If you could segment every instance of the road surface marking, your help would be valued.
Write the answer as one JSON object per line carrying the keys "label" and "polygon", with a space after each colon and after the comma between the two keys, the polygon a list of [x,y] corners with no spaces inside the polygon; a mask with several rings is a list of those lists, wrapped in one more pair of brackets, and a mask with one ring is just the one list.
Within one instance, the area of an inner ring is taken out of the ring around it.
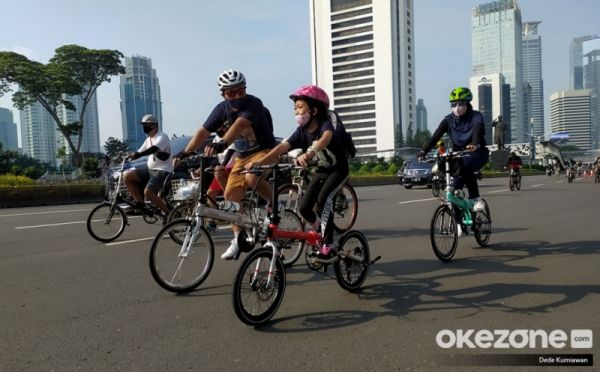
{"label": "road surface marking", "polygon": [[398,202],[399,205],[411,203],[421,202],[425,201],[438,200],[437,198],[428,198],[424,199],[410,200],[408,201]]}
{"label": "road surface marking", "polygon": [[37,225],[23,226],[19,226],[15,227],[16,230],[29,229],[44,227],[59,226],[63,225],[78,224],[82,224],[86,222],[87,221],[75,221],[71,222],[60,223],[46,224]]}
{"label": "road surface marking", "polygon": [[121,245],[124,244],[133,243],[143,241],[153,240],[155,238],[153,237],[146,237],[148,238],[143,238],[128,240],[116,242],[106,243],[104,244],[107,246]]}
{"label": "road surface marking", "polygon": [[496,193],[509,191],[509,189],[503,189],[499,190],[494,190],[489,192],[489,194],[491,194]]}
{"label": "road surface marking", "polygon": [[536,184],[534,185],[529,186],[531,187],[539,187],[545,185],[543,184]]}

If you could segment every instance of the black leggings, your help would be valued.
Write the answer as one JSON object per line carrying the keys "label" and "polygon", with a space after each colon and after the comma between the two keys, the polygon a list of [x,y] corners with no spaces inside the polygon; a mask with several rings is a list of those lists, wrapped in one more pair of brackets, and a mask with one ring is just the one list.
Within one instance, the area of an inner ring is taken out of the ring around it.
{"label": "black leggings", "polygon": [[[309,223],[313,224],[316,220],[317,216],[313,210],[316,202],[320,216],[322,216],[324,208],[329,198],[329,209],[331,212],[334,201],[334,196],[333,191],[342,187],[349,173],[348,170],[335,170],[327,173],[317,171],[311,180],[299,204],[299,212]],[[333,234],[332,213],[330,213],[326,221],[321,221],[322,224],[325,223],[324,240],[324,244],[333,244]]]}

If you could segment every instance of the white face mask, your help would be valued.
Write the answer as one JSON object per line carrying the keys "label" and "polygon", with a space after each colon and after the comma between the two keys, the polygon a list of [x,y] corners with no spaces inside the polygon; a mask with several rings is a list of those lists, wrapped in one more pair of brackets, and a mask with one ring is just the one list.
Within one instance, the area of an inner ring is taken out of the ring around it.
{"label": "white face mask", "polygon": [[463,106],[458,106],[452,107],[452,113],[456,116],[461,116],[465,114],[467,110],[467,106],[465,105]]}
{"label": "white face mask", "polygon": [[305,113],[305,114],[296,115],[295,117],[297,122],[299,126],[304,126],[310,122],[311,118],[310,114],[309,113]]}

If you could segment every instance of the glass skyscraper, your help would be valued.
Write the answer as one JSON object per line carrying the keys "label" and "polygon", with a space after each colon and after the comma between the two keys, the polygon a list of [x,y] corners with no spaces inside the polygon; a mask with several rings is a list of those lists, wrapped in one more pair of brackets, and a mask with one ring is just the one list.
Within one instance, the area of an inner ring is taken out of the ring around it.
{"label": "glass skyscraper", "polygon": [[590,90],[591,127],[591,147],[594,149],[600,149],[600,38],[595,38],[583,42],[582,46],[583,60],[583,82],[584,88]]}
{"label": "glass skyscraper", "polygon": [[340,115],[347,129],[351,133],[359,155],[373,156],[382,151],[392,151],[401,147],[401,139],[405,139],[409,128],[416,133],[413,7],[413,0],[310,0],[311,49],[313,82],[323,88],[330,96],[332,106]]}
{"label": "glass skyscraper", "polygon": [[133,56],[131,57],[125,57],[125,64],[126,72],[120,76],[120,87],[122,126],[123,132],[123,140],[128,141],[130,150],[137,150],[141,145],[146,137],[140,124],[142,117],[146,114],[152,114],[158,119],[160,131],[162,128],[162,107],[159,80],[150,58],[139,56]]}
{"label": "glass skyscraper", "polygon": [[590,90],[580,89],[582,90],[559,91],[550,95],[550,121],[552,133],[567,132],[569,136],[569,144],[575,145],[584,150],[590,149],[591,145],[590,137],[591,129],[590,104]]}
{"label": "glass skyscraper", "polygon": [[428,126],[427,109],[425,105],[424,104],[424,100],[422,99],[418,99],[418,102],[416,108],[417,125],[416,126],[417,131],[424,131],[428,130]]}
{"label": "glass skyscraper", "polygon": [[587,35],[589,36],[584,36],[575,38],[571,41],[569,51],[570,49],[570,89],[572,90],[579,89],[583,89],[583,42],[597,38],[599,36],[591,36]]}
{"label": "glass skyscraper", "polygon": [[18,150],[18,142],[17,127],[13,120],[13,116],[12,111],[6,108],[0,107],[0,141],[3,145],[3,150],[9,150],[14,151]]}
{"label": "glass skyscraper", "polygon": [[540,35],[538,33],[538,27],[541,21],[527,22],[523,24],[522,42],[523,72],[523,80],[526,87],[530,87],[529,96],[525,101],[527,117],[526,123],[533,127],[529,127],[530,131],[526,133],[528,138],[529,132],[533,135],[534,139],[544,135],[544,88],[542,76],[542,43]]}
{"label": "glass skyscraper", "polygon": [[522,59],[522,27],[521,12],[515,0],[500,0],[475,7],[472,12],[472,60],[473,76],[479,76],[488,74],[499,73],[504,77],[506,84],[510,86],[510,118],[504,117],[505,122],[510,129],[510,142],[525,142],[528,138],[529,132],[526,125],[524,115]]}

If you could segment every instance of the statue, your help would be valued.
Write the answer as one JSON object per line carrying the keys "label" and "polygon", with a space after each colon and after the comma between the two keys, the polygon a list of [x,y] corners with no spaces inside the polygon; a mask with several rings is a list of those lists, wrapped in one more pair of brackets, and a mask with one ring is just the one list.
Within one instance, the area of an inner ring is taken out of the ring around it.
{"label": "statue", "polygon": [[498,150],[504,150],[505,125],[503,121],[502,116],[503,115],[499,115],[497,118],[492,121],[492,127],[495,128],[494,133],[494,143],[498,146]]}

